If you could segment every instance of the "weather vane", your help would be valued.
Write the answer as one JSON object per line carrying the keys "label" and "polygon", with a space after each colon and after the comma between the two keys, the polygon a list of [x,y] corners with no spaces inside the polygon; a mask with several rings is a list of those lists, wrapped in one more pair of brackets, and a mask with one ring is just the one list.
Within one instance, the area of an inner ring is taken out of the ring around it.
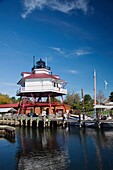
{"label": "weather vane", "polygon": [[106,80],[104,81],[105,89],[106,90],[107,90],[107,86],[108,84]]}

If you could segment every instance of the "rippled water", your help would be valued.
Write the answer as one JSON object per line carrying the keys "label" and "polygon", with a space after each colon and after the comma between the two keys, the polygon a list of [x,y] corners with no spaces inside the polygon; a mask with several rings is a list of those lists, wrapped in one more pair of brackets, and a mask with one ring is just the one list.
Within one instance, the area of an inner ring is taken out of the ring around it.
{"label": "rippled water", "polygon": [[71,129],[46,129],[42,130],[33,128],[26,128],[17,128],[16,133],[15,139],[3,138],[0,137],[0,170],[113,170],[113,130],[108,130],[106,129],[102,130],[86,128],[87,129],[81,129],[74,127],[69,128]]}

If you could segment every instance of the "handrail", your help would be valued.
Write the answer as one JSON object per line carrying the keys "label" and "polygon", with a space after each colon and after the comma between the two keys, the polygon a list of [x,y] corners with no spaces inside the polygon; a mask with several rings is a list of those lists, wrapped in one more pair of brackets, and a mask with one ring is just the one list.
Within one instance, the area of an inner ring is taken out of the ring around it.
{"label": "handrail", "polygon": [[38,85],[40,86],[32,86],[22,87],[17,90],[17,94],[21,93],[22,92],[44,92],[51,91],[60,93],[64,93],[67,94],[67,89],[63,88],[56,87],[50,86],[48,85],[44,86]]}

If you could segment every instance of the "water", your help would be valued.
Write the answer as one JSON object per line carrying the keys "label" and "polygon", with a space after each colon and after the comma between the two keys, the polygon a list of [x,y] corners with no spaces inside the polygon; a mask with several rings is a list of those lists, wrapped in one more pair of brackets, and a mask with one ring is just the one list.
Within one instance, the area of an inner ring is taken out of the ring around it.
{"label": "water", "polygon": [[46,129],[42,130],[30,128],[16,128],[16,134],[15,139],[8,139],[0,137],[0,170],[109,170],[113,170],[113,130],[108,130],[106,129],[102,130],[86,128],[87,129],[80,129],[76,127],[72,127],[69,129]]}

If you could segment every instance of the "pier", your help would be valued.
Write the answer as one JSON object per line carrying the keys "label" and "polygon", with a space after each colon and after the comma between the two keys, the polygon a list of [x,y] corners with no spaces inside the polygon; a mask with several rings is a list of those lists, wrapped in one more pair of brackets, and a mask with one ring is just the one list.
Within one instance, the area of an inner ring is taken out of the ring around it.
{"label": "pier", "polygon": [[[51,114],[53,115],[45,116],[29,117],[26,115],[13,116],[11,117],[5,116],[0,118],[0,125],[1,125],[7,129],[6,127],[8,126],[10,127],[13,126],[17,126],[34,127],[39,128],[41,127],[46,128],[62,126],[64,128],[68,126],[73,125],[80,127],[78,128],[87,127],[101,128],[106,127],[113,127],[113,119],[104,120],[98,119],[92,120],[82,119],[81,121],[80,115],[78,121],[77,119],[73,119],[67,118],[66,119],[61,116],[62,117],[56,117],[58,116]],[[9,132],[11,129],[9,128]],[[3,130],[5,130],[4,128]]]}
{"label": "pier", "polygon": [[43,128],[53,126],[58,126],[63,125],[64,127],[66,123],[67,122],[63,120],[63,117],[54,117],[54,115],[52,116],[45,117],[47,116],[45,116],[41,117],[43,116],[34,117],[30,117],[23,115],[18,115],[20,116],[15,116],[9,117],[5,116],[1,118],[0,119],[0,125],[5,125],[16,126],[20,126],[33,127],[31,126],[40,127],[45,127]]}

